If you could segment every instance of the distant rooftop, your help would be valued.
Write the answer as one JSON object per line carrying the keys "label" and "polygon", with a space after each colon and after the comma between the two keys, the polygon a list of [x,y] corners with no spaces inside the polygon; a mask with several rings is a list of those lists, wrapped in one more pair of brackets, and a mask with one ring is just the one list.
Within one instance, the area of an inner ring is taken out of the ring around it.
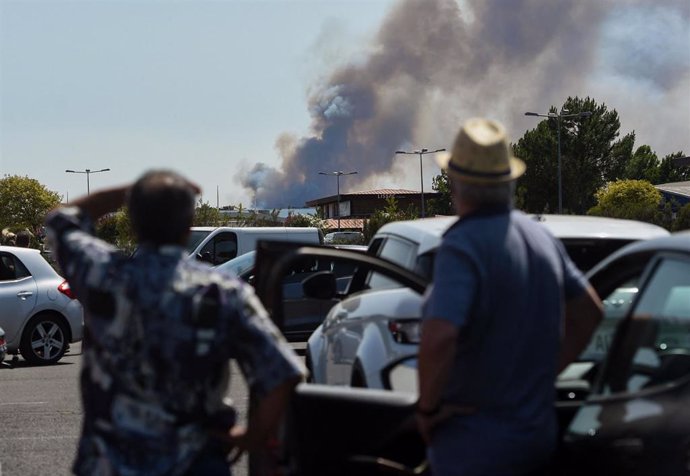
{"label": "distant rooftop", "polygon": [[[404,189],[389,189],[377,189],[365,191],[356,191],[340,194],[341,201],[345,201],[349,197],[367,197],[384,198],[400,196],[414,195],[419,196],[420,192],[419,191]],[[328,196],[319,198],[306,202],[306,206],[314,207],[320,205],[337,201],[337,195]],[[434,198],[438,193],[434,191],[430,191],[428,192],[423,192],[425,197]]]}
{"label": "distant rooftop", "polygon": [[341,196],[348,195],[410,195],[417,195],[421,192],[417,191],[404,189],[374,189],[376,190],[350,192],[346,194],[341,194]]}
{"label": "distant rooftop", "polygon": [[658,190],[675,195],[681,196],[686,198],[690,198],[690,181],[685,181],[681,182],[678,182],[662,184],[654,185]]}

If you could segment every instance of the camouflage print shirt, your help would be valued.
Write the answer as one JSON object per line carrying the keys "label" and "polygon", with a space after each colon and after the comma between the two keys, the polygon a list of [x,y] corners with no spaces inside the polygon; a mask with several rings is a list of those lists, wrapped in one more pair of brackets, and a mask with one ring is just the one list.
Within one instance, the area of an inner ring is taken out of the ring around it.
{"label": "camouflage print shirt", "polygon": [[133,257],[125,256],[114,247],[92,235],[90,221],[80,209],[67,207],[51,213],[46,222],[59,264],[73,291],[84,307],[86,328],[81,376],[84,422],[74,472],[81,475],[182,475],[208,442],[208,428],[230,409],[222,402],[229,385],[229,359],[236,360],[252,392],[259,398],[286,380],[303,374],[302,364],[271,322],[251,288],[237,279],[213,270],[206,265],[187,258],[183,247],[140,248]]}

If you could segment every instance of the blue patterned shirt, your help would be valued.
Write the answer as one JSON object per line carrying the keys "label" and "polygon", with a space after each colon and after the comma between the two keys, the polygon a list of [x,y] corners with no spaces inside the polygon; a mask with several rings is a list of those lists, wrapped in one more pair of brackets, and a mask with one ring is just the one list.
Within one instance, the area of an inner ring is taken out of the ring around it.
{"label": "blue patterned shirt", "polygon": [[251,288],[235,278],[216,271],[204,264],[185,257],[183,247],[140,248],[133,257],[126,256],[116,248],[92,235],[90,219],[79,209],[66,207],[51,213],[47,219],[47,226],[58,261],[74,293],[84,306],[86,327],[81,378],[84,421],[74,472],[86,475],[176,475],[185,473],[208,442],[210,426],[231,409],[222,401],[230,383],[229,360],[236,359],[252,393],[259,398],[287,380],[304,374],[303,365],[271,321]]}

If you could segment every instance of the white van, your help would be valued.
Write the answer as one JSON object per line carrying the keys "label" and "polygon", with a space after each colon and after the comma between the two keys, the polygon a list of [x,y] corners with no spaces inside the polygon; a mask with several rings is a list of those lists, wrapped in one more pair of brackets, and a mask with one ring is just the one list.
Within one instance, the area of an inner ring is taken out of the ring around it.
{"label": "white van", "polygon": [[309,244],[323,244],[323,236],[320,230],[314,227],[192,227],[189,239],[186,248],[191,256],[215,266],[255,249],[257,240],[291,241]]}

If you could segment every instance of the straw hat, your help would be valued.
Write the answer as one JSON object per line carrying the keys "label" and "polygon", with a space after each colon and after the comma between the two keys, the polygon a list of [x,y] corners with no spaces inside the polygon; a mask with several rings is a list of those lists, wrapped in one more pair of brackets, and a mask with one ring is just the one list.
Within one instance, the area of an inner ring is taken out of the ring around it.
{"label": "straw hat", "polygon": [[504,127],[496,121],[478,118],[473,118],[464,123],[457,135],[451,154],[445,154],[437,157],[437,164],[452,177],[462,181],[483,184],[508,182],[516,179],[524,173],[526,167],[523,161],[513,156]]}

